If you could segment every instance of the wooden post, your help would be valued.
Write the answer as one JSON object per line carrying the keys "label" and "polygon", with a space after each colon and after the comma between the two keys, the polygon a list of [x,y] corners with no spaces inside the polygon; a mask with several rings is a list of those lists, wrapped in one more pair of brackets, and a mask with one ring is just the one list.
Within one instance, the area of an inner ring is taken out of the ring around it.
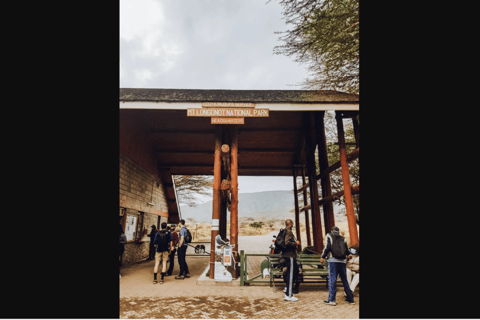
{"label": "wooden post", "polygon": [[359,125],[357,117],[353,117],[352,120],[353,125],[354,129],[354,133],[355,137],[356,148],[359,148]]}
{"label": "wooden post", "polygon": [[346,150],[342,115],[340,111],[336,111],[336,116],[338,135],[340,153],[340,157],[342,176],[343,183],[344,189],[345,205],[347,214],[347,218],[349,230],[350,240],[350,246],[358,242],[358,233],[356,225],[356,220],[354,212],[351,184],[349,174],[348,164]]}
{"label": "wooden post", "polygon": [[318,202],[319,198],[318,193],[318,189],[316,176],[315,151],[315,147],[313,131],[314,127],[314,117],[313,112],[304,112],[306,130],[306,156],[309,180],[310,194],[310,199],[312,211],[313,246],[316,253],[322,253],[324,245],[323,242],[322,227]]}
{"label": "wooden post", "polygon": [[[297,240],[301,241],[300,225],[299,214],[298,196],[297,189],[297,180],[296,182],[297,177],[296,170],[297,172],[295,165],[293,168],[293,174],[294,194],[295,214],[295,220],[296,234]],[[298,252],[302,250],[301,245],[298,245],[297,248]]]}
{"label": "wooden post", "polygon": [[219,230],[219,225],[221,197],[220,193],[221,173],[221,147],[222,129],[220,125],[216,125],[215,143],[214,166],[213,194],[212,207],[212,221],[211,236],[210,265],[210,269],[209,278],[214,280],[215,264],[215,238],[218,234]]}
{"label": "wooden post", "polygon": [[[239,263],[239,258],[238,251],[239,253],[238,242],[238,129],[236,125],[234,125],[231,131],[231,146],[230,150],[231,158],[230,168],[231,186],[231,205],[230,209],[231,215],[230,243],[231,244],[235,244],[235,248],[234,248],[232,253],[236,262]],[[232,277],[236,279],[239,275],[239,269],[238,264],[235,268],[236,272]]]}
{"label": "wooden post", "polygon": [[[311,246],[310,222],[309,215],[309,210],[305,210],[305,219],[307,238],[307,246]],[[306,188],[303,192],[304,203],[304,207],[308,205],[307,192]],[[305,168],[306,167],[302,166],[302,184],[304,185],[306,184],[305,173]]]}
{"label": "wooden post", "polygon": [[[320,174],[328,168],[328,159],[326,139],[325,133],[324,122],[324,111],[319,112],[315,112],[316,133],[318,145],[318,158],[319,162]],[[323,205],[324,220],[325,226],[325,235],[330,232],[332,227],[335,226],[333,203],[330,202]],[[330,179],[329,175],[327,175],[321,179],[322,199],[331,195],[331,186]]]}

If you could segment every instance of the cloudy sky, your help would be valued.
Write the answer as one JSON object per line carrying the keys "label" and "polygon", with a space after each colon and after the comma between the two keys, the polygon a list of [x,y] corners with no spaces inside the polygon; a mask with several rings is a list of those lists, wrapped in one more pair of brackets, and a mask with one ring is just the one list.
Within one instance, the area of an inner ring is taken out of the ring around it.
{"label": "cloudy sky", "polygon": [[[301,88],[295,85],[308,77],[305,67],[282,55],[273,55],[273,47],[282,44],[276,31],[286,31],[288,27],[282,18],[282,7],[274,0],[267,4],[267,0],[136,0],[120,0],[120,87],[125,88],[223,89],[278,89],[287,90]],[[239,193],[273,190],[291,190],[293,186],[292,177],[239,177]]]}

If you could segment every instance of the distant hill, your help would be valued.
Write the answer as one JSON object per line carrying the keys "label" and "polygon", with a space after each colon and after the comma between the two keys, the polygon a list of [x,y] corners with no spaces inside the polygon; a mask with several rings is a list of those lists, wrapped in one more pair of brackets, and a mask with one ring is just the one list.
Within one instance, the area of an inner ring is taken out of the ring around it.
{"label": "distant hill", "polygon": [[[285,219],[294,217],[294,214],[289,211],[294,209],[294,197],[292,192],[288,191],[262,191],[264,192],[248,193],[239,193],[238,197],[239,199],[238,206],[239,218],[244,217],[261,218],[278,218]],[[212,201],[210,200],[194,207],[190,207],[185,205],[180,206],[181,214],[183,219],[190,218],[195,219],[198,223],[205,222],[210,223],[212,218]],[[334,205],[335,211],[337,211],[339,207]],[[340,221],[344,217],[338,217]],[[300,217],[305,216],[302,213]]]}

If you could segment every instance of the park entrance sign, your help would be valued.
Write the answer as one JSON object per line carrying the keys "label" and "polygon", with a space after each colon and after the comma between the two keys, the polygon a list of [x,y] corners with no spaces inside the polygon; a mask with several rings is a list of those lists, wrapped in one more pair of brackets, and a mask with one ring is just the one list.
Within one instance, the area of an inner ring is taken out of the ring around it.
{"label": "park entrance sign", "polygon": [[211,117],[211,124],[244,124],[244,117],[269,117],[269,109],[265,108],[255,109],[255,103],[219,102],[215,102],[211,103],[202,103],[202,108],[187,108],[187,116],[192,117]]}
{"label": "park entrance sign", "polygon": [[[348,163],[359,157],[359,95],[327,90],[220,90],[120,88],[120,152],[132,154],[142,164],[158,172],[164,186],[168,211],[168,223],[178,223],[180,218],[172,175],[213,175],[211,248],[215,248],[215,236],[220,235],[224,240],[229,227],[231,248],[230,261],[216,261],[213,250],[210,257],[210,278],[214,279],[216,262],[225,263],[230,270],[233,279],[239,278],[238,213],[238,176],[290,176],[294,181],[292,200],[295,204],[295,225],[300,225],[300,214],[305,215],[306,239],[301,239],[302,245],[313,246],[315,252],[322,252],[324,244],[322,232],[328,233],[335,224],[333,209],[333,201],[343,196],[345,200],[351,245],[359,241],[352,196],[359,193],[359,185],[350,186]],[[334,164],[328,164],[324,117],[326,111],[335,111],[340,161]],[[351,121],[355,136],[355,151],[346,154],[343,119]],[[330,172],[341,168],[344,190],[333,194],[330,185]],[[303,193],[303,203],[299,203],[298,193]],[[302,185],[297,186],[297,176],[302,178]],[[297,239],[302,238],[297,228]],[[321,205],[323,209],[322,220],[320,209]],[[231,223],[227,227],[228,216]]]}

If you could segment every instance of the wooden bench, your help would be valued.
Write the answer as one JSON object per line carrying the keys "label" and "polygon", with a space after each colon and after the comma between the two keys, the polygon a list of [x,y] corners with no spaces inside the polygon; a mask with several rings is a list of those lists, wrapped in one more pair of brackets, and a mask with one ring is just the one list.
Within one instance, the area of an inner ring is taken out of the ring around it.
{"label": "wooden bench", "polygon": [[[325,281],[328,289],[328,278],[329,273],[328,268],[328,264],[326,260],[322,263],[320,261],[321,255],[303,254],[297,254],[297,263],[299,266],[299,275],[300,283],[305,282],[321,282]],[[270,254],[268,258],[269,262],[270,274],[270,286],[274,285],[274,281],[275,277],[283,277],[283,273],[282,268],[279,267],[279,262],[280,258],[278,254]],[[315,280],[309,279],[305,277],[313,277],[319,277],[322,279]]]}

